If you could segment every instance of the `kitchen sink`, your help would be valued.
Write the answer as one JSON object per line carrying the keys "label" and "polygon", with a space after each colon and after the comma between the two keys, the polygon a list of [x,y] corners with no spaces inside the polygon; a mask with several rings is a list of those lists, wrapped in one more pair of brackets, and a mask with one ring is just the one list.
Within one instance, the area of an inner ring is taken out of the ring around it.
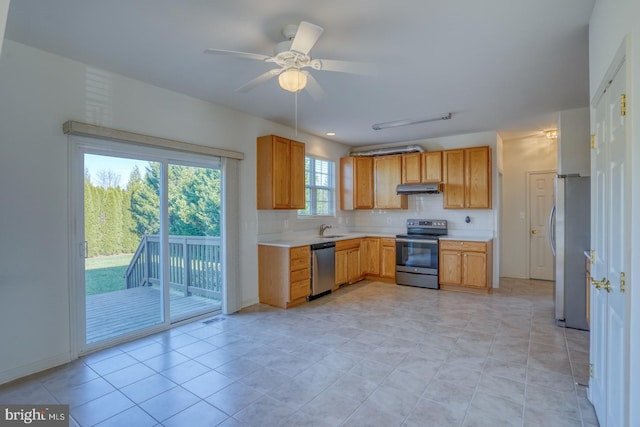
{"label": "kitchen sink", "polygon": [[320,238],[327,239],[340,238],[345,236],[343,235],[325,235],[323,236],[317,236]]}

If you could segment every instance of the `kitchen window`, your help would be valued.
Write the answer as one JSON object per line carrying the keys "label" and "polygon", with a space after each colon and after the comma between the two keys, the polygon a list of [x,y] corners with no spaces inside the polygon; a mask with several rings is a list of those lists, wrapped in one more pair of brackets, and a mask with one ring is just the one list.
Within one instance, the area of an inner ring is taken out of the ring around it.
{"label": "kitchen window", "polygon": [[309,156],[305,156],[305,202],[306,209],[297,211],[299,216],[335,216],[335,162]]}

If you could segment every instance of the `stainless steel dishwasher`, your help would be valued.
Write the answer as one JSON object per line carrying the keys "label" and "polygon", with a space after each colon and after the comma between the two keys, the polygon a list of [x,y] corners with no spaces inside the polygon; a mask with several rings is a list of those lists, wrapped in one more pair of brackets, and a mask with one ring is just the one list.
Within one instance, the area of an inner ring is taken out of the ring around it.
{"label": "stainless steel dishwasher", "polygon": [[335,242],[325,242],[311,245],[312,266],[311,267],[311,292],[309,300],[317,298],[326,294],[330,293],[334,286],[335,280]]}

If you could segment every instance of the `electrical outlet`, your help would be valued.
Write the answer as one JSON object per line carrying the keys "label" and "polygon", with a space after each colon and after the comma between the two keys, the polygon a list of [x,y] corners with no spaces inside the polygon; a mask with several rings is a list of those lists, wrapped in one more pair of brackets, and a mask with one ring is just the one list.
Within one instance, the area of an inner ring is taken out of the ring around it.
{"label": "electrical outlet", "polygon": [[284,229],[288,229],[289,227],[289,221],[290,220],[286,219],[284,221]]}
{"label": "electrical outlet", "polygon": [[386,219],[386,223],[389,224],[391,224],[391,217],[387,217]]}

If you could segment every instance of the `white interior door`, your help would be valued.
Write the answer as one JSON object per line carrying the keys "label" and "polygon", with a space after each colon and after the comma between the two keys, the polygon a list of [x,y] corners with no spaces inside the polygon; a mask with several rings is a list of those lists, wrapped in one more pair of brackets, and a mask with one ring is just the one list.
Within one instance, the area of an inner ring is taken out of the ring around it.
{"label": "white interior door", "polygon": [[592,242],[595,252],[595,262],[592,268],[594,284],[591,291],[592,311],[592,325],[591,346],[591,361],[595,371],[590,383],[590,396],[596,410],[601,426],[626,426],[628,409],[628,353],[628,301],[624,280],[629,267],[630,242],[627,237],[630,226],[628,191],[629,175],[625,161],[628,149],[626,123],[621,101],[626,92],[626,62],[623,62],[606,89],[595,110],[596,146],[592,163],[593,173],[596,178],[593,189],[595,198],[591,213],[596,215],[592,228]]}
{"label": "white interior door", "polygon": [[556,174],[553,172],[533,172],[528,174],[529,182],[530,240],[530,278],[541,280],[554,280],[554,259],[548,241],[549,215],[554,203],[554,178]]}

